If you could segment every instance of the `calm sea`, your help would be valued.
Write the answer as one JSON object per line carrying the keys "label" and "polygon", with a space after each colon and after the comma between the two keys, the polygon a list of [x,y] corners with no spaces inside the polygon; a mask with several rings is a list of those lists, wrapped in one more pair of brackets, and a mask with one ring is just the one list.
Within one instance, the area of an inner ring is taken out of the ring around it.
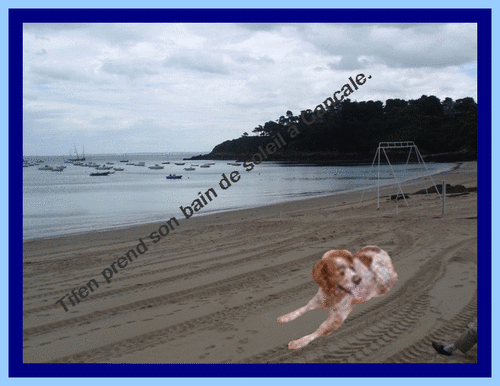
{"label": "calm sea", "polygon": [[[377,168],[370,165],[348,166],[320,166],[312,164],[262,163],[248,173],[242,166],[232,166],[226,161],[181,161],[195,154],[189,153],[172,154],[137,154],[125,156],[107,155],[86,156],[86,162],[105,163],[112,162],[114,167],[123,167],[125,171],[118,171],[107,176],[90,176],[94,169],[62,163],[67,157],[30,157],[26,159],[40,159],[49,165],[67,165],[63,172],[39,170],[44,164],[23,168],[23,240],[114,228],[165,220],[174,216],[180,219],[185,218],[178,207],[190,205],[212,187],[218,195],[195,215],[253,207],[362,189],[377,182]],[[398,179],[412,179],[424,175],[427,171],[420,164],[393,166]],[[224,191],[219,185],[224,173],[229,179],[232,171],[240,172],[239,179]],[[380,175],[382,184],[391,184],[395,182],[389,166],[382,166]],[[430,164],[426,165],[428,170],[434,174],[454,168],[454,164]],[[208,168],[195,167],[195,171],[185,171],[184,168],[209,162],[216,163]],[[125,159],[133,163],[144,162],[146,166],[127,165],[119,161]],[[170,180],[165,177],[172,173],[184,176],[179,180]],[[165,169],[155,170],[147,168],[159,163]],[[174,163],[185,162],[181,167]]]}

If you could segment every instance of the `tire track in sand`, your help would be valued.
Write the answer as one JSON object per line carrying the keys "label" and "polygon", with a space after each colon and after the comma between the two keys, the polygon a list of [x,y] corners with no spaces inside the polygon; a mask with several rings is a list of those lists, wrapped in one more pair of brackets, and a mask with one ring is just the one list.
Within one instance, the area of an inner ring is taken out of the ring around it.
{"label": "tire track in sand", "polygon": [[397,353],[392,355],[385,359],[385,363],[410,363],[421,362],[422,355],[437,355],[432,347],[432,341],[441,341],[452,342],[463,332],[469,322],[470,323],[477,314],[477,291],[474,296],[464,308],[453,319],[441,322],[441,325],[430,334],[411,345],[402,349]]}
{"label": "tire track in sand", "polygon": [[[471,243],[476,242],[475,237],[452,245],[425,265],[396,292],[378,304],[369,308],[352,318],[348,318],[342,327],[329,337],[321,338],[312,342],[304,348],[299,350],[290,350],[284,345],[244,359],[243,363],[280,363],[332,362],[339,363],[380,361],[389,356],[384,350],[388,350],[391,344],[399,341],[406,336],[426,319],[430,319],[433,324],[435,320],[435,311],[431,309],[428,292],[433,287],[433,283],[441,277],[448,261],[456,251]],[[466,307],[467,310],[475,310],[476,299],[474,295]],[[470,313],[464,314],[466,320]],[[461,321],[464,317],[457,316]],[[427,337],[424,341],[432,338]]]}
{"label": "tire track in sand", "polygon": [[[426,293],[436,279],[442,274],[447,260],[443,255],[448,256],[465,244],[475,240],[471,239],[450,246],[446,253],[437,255],[402,286],[398,291],[377,304],[362,312],[345,324],[345,329],[339,335],[339,347],[332,347],[325,351],[323,346],[321,354],[314,353],[318,361],[328,361],[332,357],[348,359],[355,355],[358,360],[360,355],[369,356],[371,352],[380,348],[380,344],[385,341],[389,344],[405,333],[415,325],[428,308],[429,300]],[[314,284],[309,282],[304,284],[264,298],[196,318],[152,332],[144,334],[94,349],[56,359],[52,362],[104,362],[111,357],[118,357],[123,353],[129,353],[162,344],[209,329],[234,329],[231,322],[267,310],[276,308],[278,304],[302,297],[301,292],[310,289]],[[288,362],[300,362],[317,349],[313,347],[323,343],[316,341],[300,351],[290,351],[285,345],[245,359],[243,363]],[[314,255],[299,259],[305,264],[316,261],[317,257]],[[365,343],[375,338],[380,343],[377,347],[372,345],[364,347]],[[290,263],[286,263],[286,271],[290,270]],[[241,288],[240,280],[234,282]],[[352,347],[347,352],[345,346]]]}

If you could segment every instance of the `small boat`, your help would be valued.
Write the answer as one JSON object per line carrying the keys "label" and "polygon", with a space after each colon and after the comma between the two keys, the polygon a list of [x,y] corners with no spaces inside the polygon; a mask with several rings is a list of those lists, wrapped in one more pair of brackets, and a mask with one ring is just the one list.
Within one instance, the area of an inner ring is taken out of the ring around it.
{"label": "small boat", "polygon": [[48,165],[44,165],[44,166],[37,169],[41,170],[52,170],[52,166]]}
{"label": "small boat", "polygon": [[128,162],[128,163],[125,164],[127,165],[136,165],[132,162]]}
{"label": "small boat", "polygon": [[147,168],[152,169],[164,169],[164,166],[161,166],[157,164],[154,165],[156,166],[150,166]]}
{"label": "small boat", "polygon": [[65,168],[65,166],[55,166],[51,168],[52,171],[56,171],[60,172],[64,170]]}
{"label": "small boat", "polygon": [[113,168],[114,171],[124,171],[124,168]]}
{"label": "small boat", "polygon": [[112,162],[106,162],[106,164],[110,165],[114,165],[114,163]]}
{"label": "small boat", "polygon": [[199,164],[191,164],[191,166],[199,166]]}
{"label": "small boat", "polygon": [[105,165],[97,167],[96,166],[96,170],[109,170],[113,168],[114,167],[108,166],[103,166]]}
{"label": "small boat", "polygon": [[175,165],[179,165],[180,166],[185,165],[185,163],[175,163]]}
{"label": "small boat", "polygon": [[182,177],[182,175],[179,175],[171,174],[167,176],[166,175],[166,179],[181,179]]}
{"label": "small boat", "polygon": [[228,165],[237,166],[241,166],[241,163],[237,163],[235,162],[233,163],[228,163]]}
{"label": "small boat", "polygon": [[[76,148],[76,145],[74,145],[76,157],[76,159],[68,159],[67,161],[71,162],[80,161],[85,161],[85,157],[84,146],[83,149],[83,156],[80,157]],[[71,153],[71,151],[69,152]],[[71,154],[69,155],[71,156]]]}
{"label": "small boat", "polygon": [[162,162],[162,164],[170,164],[170,162]]}
{"label": "small boat", "polygon": [[208,168],[212,165],[208,164],[204,164],[199,166],[202,168]]}
{"label": "small boat", "polygon": [[123,162],[126,163],[130,161],[126,160],[121,160],[118,162]]}
{"label": "small boat", "polygon": [[134,165],[136,166],[140,166],[144,167],[145,166],[145,162],[139,162]]}
{"label": "small boat", "polygon": [[189,168],[184,168],[184,170],[188,171],[192,171],[197,170],[193,167],[187,167]]}
{"label": "small boat", "polygon": [[35,161],[32,162],[28,160],[23,159],[23,167],[35,166],[39,164]]}
{"label": "small boat", "polygon": [[110,174],[112,172],[107,171],[109,172],[96,172],[90,173],[90,176],[106,176]]}

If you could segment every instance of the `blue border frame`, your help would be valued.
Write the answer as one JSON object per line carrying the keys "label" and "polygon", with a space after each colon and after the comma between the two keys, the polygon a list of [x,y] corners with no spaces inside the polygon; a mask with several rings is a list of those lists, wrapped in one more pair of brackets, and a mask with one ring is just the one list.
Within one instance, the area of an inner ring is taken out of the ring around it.
{"label": "blue border frame", "polygon": [[[492,16],[491,9],[9,9],[9,279],[9,377],[266,377],[485,377],[491,377],[491,321],[492,303],[491,270],[492,266],[491,235],[491,78],[491,28]],[[305,22],[352,23],[462,22],[477,23],[478,27],[478,252],[478,300],[479,327],[478,363],[474,364],[235,364],[202,364],[190,365],[166,364],[162,365],[148,364],[26,364],[22,363],[22,188],[22,41],[23,23],[39,23],[43,22],[57,23],[144,22],[211,22],[215,23],[232,22],[286,22],[301,23]]]}

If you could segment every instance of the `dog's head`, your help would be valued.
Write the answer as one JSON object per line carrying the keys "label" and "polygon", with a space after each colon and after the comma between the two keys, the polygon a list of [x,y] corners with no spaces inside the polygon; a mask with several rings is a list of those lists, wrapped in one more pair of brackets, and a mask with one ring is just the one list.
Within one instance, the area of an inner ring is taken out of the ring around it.
{"label": "dog's head", "polygon": [[312,273],[314,281],[323,288],[326,293],[333,296],[340,297],[350,293],[361,281],[361,277],[357,275],[354,266],[354,261],[353,256],[348,250],[332,250],[324,254],[321,261],[314,266]]}

